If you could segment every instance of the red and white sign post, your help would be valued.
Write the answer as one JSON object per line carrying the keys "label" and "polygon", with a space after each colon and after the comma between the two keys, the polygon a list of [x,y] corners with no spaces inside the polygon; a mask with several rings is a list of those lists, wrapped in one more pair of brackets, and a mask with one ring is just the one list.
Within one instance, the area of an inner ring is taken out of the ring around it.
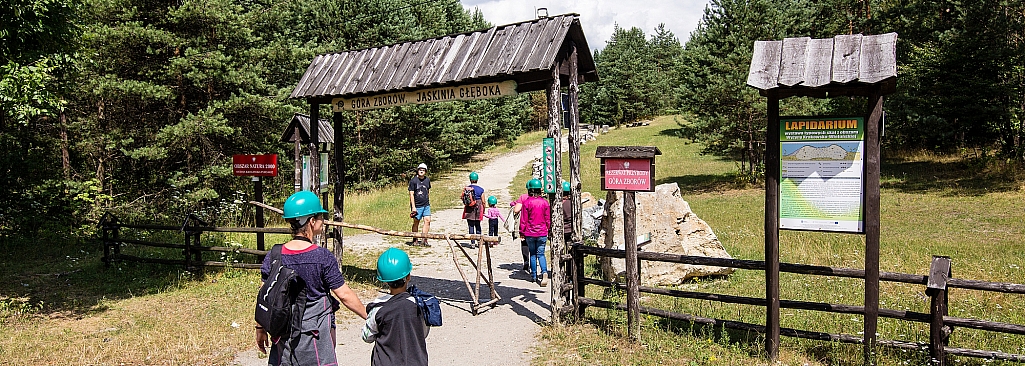
{"label": "red and white sign post", "polygon": [[639,308],[640,263],[638,259],[638,249],[636,231],[636,203],[634,192],[653,192],[655,185],[654,172],[654,157],[662,154],[656,146],[600,146],[596,150],[596,157],[601,159],[601,189],[609,191],[623,191],[624,242],[627,292],[628,333],[632,339],[639,339],[640,325]]}
{"label": "red and white sign post", "polygon": [[[262,181],[259,177],[273,177],[278,175],[278,169],[277,154],[267,154],[259,155],[241,154],[232,156],[234,176],[251,176],[254,184],[254,198],[256,202],[264,202],[263,194]],[[257,205],[256,210],[256,227],[263,228],[265,224],[263,208]],[[257,248],[260,250],[265,250],[264,239],[264,233],[257,233]]]}

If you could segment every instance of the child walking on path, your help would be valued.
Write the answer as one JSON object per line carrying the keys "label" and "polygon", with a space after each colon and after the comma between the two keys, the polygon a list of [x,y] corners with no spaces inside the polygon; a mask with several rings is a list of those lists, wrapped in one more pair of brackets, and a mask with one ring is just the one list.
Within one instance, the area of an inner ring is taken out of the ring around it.
{"label": "child walking on path", "polygon": [[405,365],[428,365],[428,356],[425,339],[430,329],[419,312],[415,298],[407,292],[412,266],[407,253],[400,249],[390,248],[379,257],[377,264],[377,279],[388,284],[390,294],[383,295],[367,305],[367,319],[362,329],[362,339],[368,343],[375,343],[371,356],[371,365],[376,366]]}
{"label": "child walking on path", "polygon": [[[487,200],[488,206],[483,217],[488,219],[488,236],[498,236],[499,220],[503,221],[507,220],[502,215],[499,208],[496,207],[497,203],[497,198],[494,196],[489,196]],[[492,243],[488,245],[495,245]]]}
{"label": "child walking on path", "polygon": [[[528,248],[532,280],[539,283],[542,287],[547,286],[549,279],[546,261],[545,248],[551,221],[550,205],[546,199],[542,197],[542,182],[537,179],[532,179],[527,184],[529,197],[516,205],[514,211],[521,213],[520,231],[525,239]],[[536,269],[540,266],[540,272]]]}

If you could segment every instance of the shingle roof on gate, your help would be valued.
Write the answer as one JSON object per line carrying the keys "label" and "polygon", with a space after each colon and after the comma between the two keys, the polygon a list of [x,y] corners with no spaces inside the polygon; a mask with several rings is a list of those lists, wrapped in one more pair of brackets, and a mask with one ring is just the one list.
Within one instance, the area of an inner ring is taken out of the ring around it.
{"label": "shingle roof on gate", "polygon": [[896,32],[877,35],[841,35],[824,39],[812,39],[808,37],[786,38],[781,41],[756,41],[747,81],[748,85],[760,90],[763,95],[769,90],[777,90],[808,95],[814,95],[827,92],[832,93],[868,85],[880,84],[885,94],[893,91],[897,74],[896,61]]}
{"label": "shingle roof on gate", "polygon": [[551,79],[550,71],[556,64],[556,58],[568,37],[577,45],[579,61],[578,65],[581,82],[594,81],[598,79],[594,62],[580,26],[578,14],[566,14],[424,40],[316,56],[291,94],[290,98],[310,98],[367,95],[472,82],[486,82],[516,79],[519,92],[544,89],[545,85],[538,85],[542,79]]}

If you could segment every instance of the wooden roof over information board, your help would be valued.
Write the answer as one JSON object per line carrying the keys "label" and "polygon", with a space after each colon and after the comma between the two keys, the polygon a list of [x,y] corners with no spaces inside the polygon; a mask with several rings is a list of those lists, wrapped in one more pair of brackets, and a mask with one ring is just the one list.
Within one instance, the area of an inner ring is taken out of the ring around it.
{"label": "wooden roof over information board", "polygon": [[[296,127],[298,127],[300,140],[301,143],[310,143],[310,118],[307,114],[295,113],[285,129],[280,139],[281,142],[295,142]],[[334,143],[334,129],[330,120],[321,118],[318,124],[318,141],[321,143]]]}
{"label": "wooden roof over information board", "polygon": [[771,90],[781,97],[798,96],[826,97],[848,95],[870,95],[873,91],[881,88],[882,94],[889,94],[895,91],[897,71],[896,66],[896,32],[878,35],[842,35],[825,39],[813,39],[808,37],[786,38],[781,41],[756,41],[747,81],[748,85],[760,90],[760,94],[764,96]]}
{"label": "wooden roof over information board", "polygon": [[[512,80],[517,82],[516,90],[520,93],[545,89],[560,56],[565,54],[571,41],[576,45],[579,59],[578,72],[583,82],[598,81],[596,67],[582,30],[578,14],[566,14],[424,40],[316,56],[291,94],[290,98],[306,98],[312,102],[330,103],[331,98],[375,95],[403,91],[475,83],[482,83]],[[559,72],[564,80],[568,74],[568,67],[564,67]]]}

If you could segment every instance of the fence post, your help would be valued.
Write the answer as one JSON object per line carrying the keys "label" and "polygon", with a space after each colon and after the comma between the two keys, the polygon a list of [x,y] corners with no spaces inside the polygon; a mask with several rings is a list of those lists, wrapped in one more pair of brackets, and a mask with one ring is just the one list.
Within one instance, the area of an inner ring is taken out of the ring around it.
{"label": "fence post", "polygon": [[191,246],[191,233],[189,228],[192,218],[191,214],[186,216],[186,217],[181,230],[184,236],[184,242],[185,248],[183,249],[184,261],[184,266],[186,270],[191,270],[191,264],[192,262],[191,257],[192,253]]}
{"label": "fence post", "polygon": [[931,365],[946,366],[945,348],[949,335],[944,324],[943,318],[947,313],[947,282],[951,275],[951,261],[949,257],[943,256],[933,256],[928,279],[926,293],[931,299],[930,313],[931,317],[930,328],[930,361]]}
{"label": "fence post", "polygon": [[578,242],[573,244],[571,251],[573,258],[572,264],[573,268],[573,275],[572,279],[574,287],[574,295],[573,299],[574,313],[573,315],[574,319],[578,321],[582,319],[584,311],[579,301],[580,298],[586,296],[586,286],[583,282],[584,275],[584,255],[579,248],[582,244]]}

